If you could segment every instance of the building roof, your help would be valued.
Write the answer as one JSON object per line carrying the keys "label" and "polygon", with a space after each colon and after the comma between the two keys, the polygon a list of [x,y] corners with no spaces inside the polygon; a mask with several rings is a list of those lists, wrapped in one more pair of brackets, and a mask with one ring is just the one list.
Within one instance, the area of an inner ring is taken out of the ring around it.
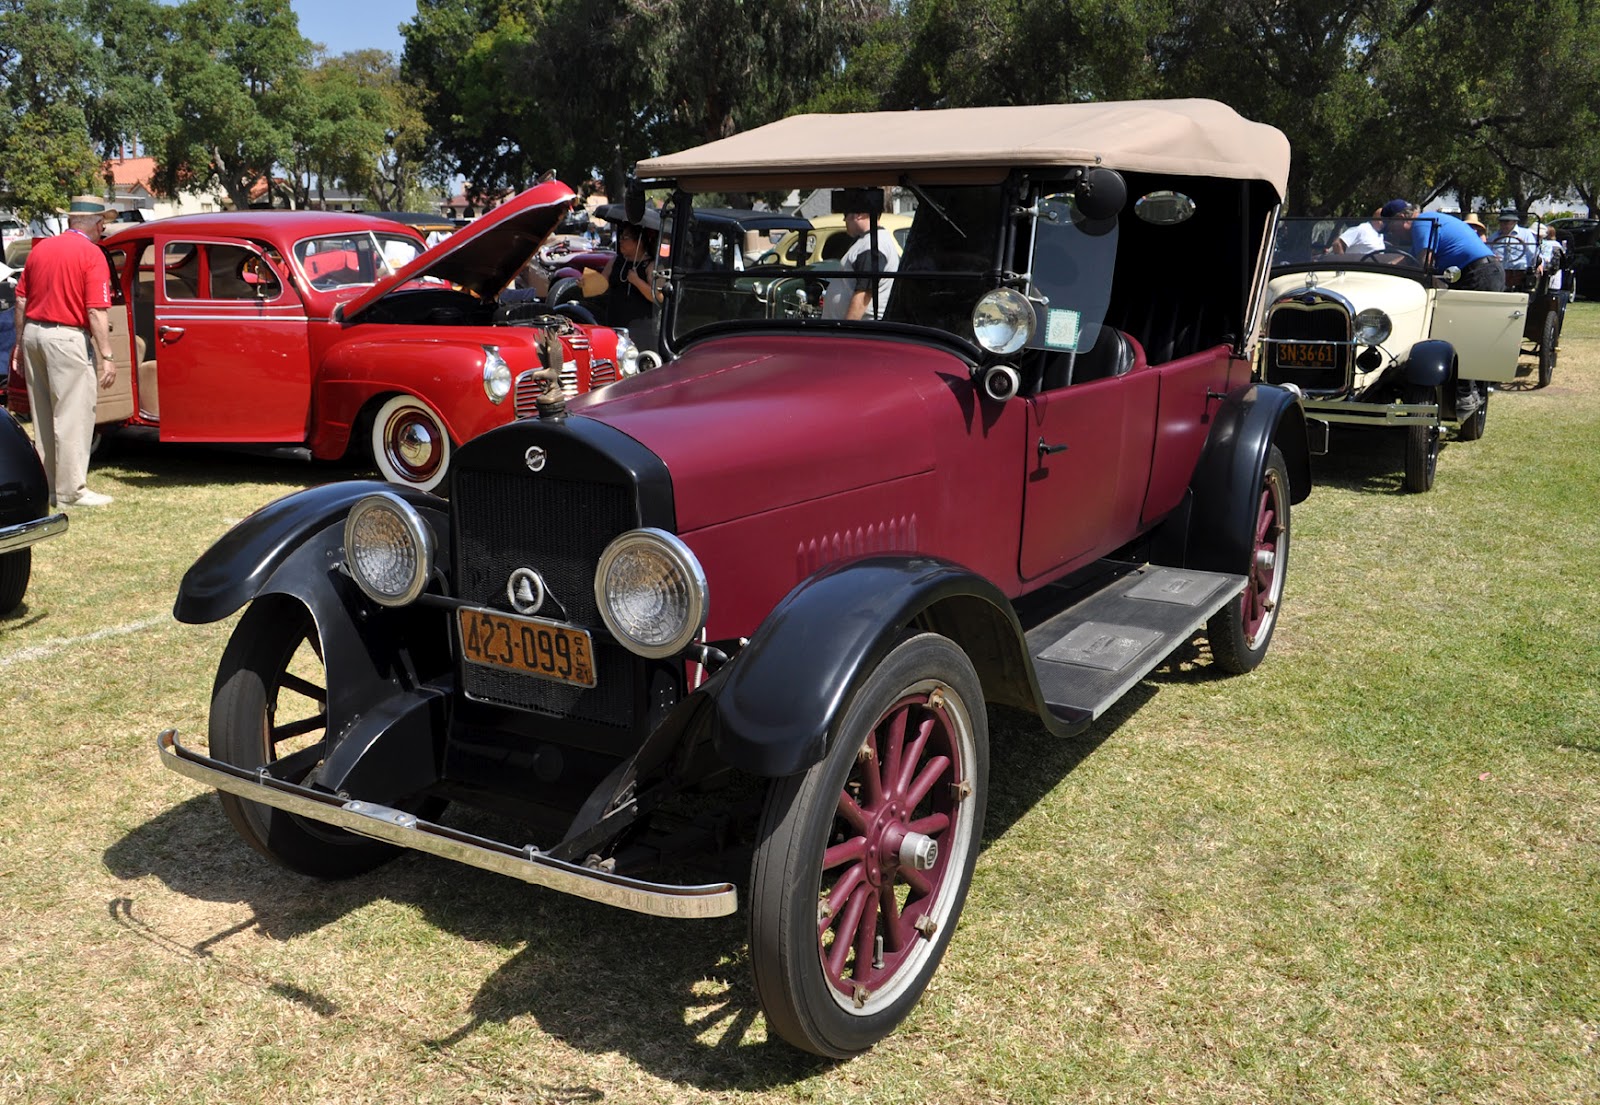
{"label": "building roof", "polygon": [[672,179],[692,191],[731,191],[790,181],[890,182],[901,173],[912,172],[918,180],[996,178],[1011,168],[1102,164],[1114,169],[1267,181],[1281,198],[1287,187],[1289,140],[1276,128],[1246,120],[1225,104],[1207,99],[1177,99],[912,111],[798,115],[698,147],[640,162],[636,171],[642,179]]}

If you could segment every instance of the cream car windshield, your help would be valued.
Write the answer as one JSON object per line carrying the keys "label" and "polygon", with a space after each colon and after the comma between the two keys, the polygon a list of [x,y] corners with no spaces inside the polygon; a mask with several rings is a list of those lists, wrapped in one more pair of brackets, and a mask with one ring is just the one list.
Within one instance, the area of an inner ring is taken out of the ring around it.
{"label": "cream car windshield", "polygon": [[1427,256],[1431,253],[1435,228],[1431,222],[1421,221],[1415,224],[1424,239],[1423,249],[1417,250],[1413,230],[1391,226],[1389,221],[1370,217],[1296,217],[1280,217],[1277,225],[1273,257],[1273,269],[1333,269],[1384,266],[1414,275],[1422,273]]}
{"label": "cream car windshield", "polygon": [[294,247],[295,259],[311,285],[318,290],[370,285],[397,272],[423,251],[423,244],[408,236],[378,232],[359,231],[300,240]]}

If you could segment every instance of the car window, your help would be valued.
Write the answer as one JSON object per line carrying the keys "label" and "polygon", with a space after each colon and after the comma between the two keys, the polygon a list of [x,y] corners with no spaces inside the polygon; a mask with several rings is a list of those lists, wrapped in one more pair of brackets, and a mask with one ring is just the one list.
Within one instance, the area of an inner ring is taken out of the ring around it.
{"label": "car window", "polygon": [[365,231],[303,239],[294,246],[295,258],[313,288],[324,290],[350,286],[369,285],[396,272],[422,252],[421,244],[410,237]]}
{"label": "car window", "polygon": [[258,252],[248,246],[219,243],[168,242],[163,251],[163,276],[167,300],[205,299],[210,300],[268,300],[277,298],[283,290],[278,277]]}
{"label": "car window", "polygon": [[167,300],[198,299],[202,248],[196,243],[168,242],[163,251],[164,286]]}
{"label": "car window", "polygon": [[849,235],[840,230],[830,234],[823,242],[820,260],[837,260],[845,254],[853,243]]}

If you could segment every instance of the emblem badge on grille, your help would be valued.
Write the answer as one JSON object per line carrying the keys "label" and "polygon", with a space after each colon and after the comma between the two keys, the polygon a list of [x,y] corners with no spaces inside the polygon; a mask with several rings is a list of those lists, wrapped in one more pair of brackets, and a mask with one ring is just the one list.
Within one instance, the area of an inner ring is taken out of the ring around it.
{"label": "emblem badge on grille", "polygon": [[518,613],[531,616],[540,609],[546,599],[546,588],[541,576],[533,569],[521,567],[514,570],[509,577],[506,591],[509,602]]}
{"label": "emblem badge on grille", "polygon": [[525,453],[525,462],[529,470],[533,472],[541,472],[545,466],[547,461],[547,454],[544,448],[537,446],[530,446]]}

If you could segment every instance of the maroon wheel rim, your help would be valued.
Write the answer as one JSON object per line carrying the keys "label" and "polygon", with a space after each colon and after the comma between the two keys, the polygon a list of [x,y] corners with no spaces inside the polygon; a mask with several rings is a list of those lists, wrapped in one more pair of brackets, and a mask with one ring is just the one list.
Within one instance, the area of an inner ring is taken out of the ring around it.
{"label": "maroon wheel rim", "polygon": [[425,482],[437,472],[445,456],[445,442],[443,431],[427,411],[416,407],[402,407],[391,414],[383,428],[382,438],[385,454],[391,465],[407,479],[416,482]]}
{"label": "maroon wheel rim", "polygon": [[1269,470],[1260,493],[1250,566],[1242,598],[1242,626],[1248,647],[1254,648],[1271,625],[1281,596],[1287,531],[1284,521],[1284,503],[1282,483],[1276,470]]}
{"label": "maroon wheel rim", "polygon": [[918,977],[940,931],[957,909],[973,831],[962,804],[970,792],[967,773],[973,746],[970,720],[945,687],[932,685],[905,693],[882,717],[862,745],[839,796],[829,844],[823,856],[818,906],[818,947],[823,973],[839,1004],[857,1010],[889,1000]]}

